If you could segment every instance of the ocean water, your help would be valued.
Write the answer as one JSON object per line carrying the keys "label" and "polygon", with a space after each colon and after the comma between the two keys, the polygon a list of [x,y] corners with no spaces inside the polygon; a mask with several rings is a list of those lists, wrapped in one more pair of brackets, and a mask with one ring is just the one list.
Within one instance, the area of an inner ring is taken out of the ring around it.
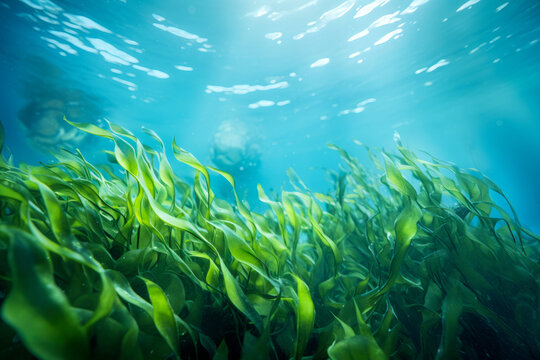
{"label": "ocean water", "polygon": [[[540,3],[536,1],[477,0],[463,1],[412,0],[336,1],[311,0],[219,1],[186,1],[98,0],[94,1],[0,0],[0,37],[1,119],[7,131],[7,143],[17,161],[37,163],[51,157],[33,141],[37,132],[50,139],[62,128],[44,121],[23,120],[22,110],[32,102],[49,104],[68,96],[80,105],[72,120],[99,123],[106,119],[140,134],[142,126],[155,130],[169,145],[173,139],[207,165],[213,162],[212,145],[223,122],[233,124],[229,134],[239,133],[255,146],[251,167],[237,171],[240,183],[248,191],[248,198],[256,198],[255,184],[261,183],[265,189],[286,187],[288,168],[293,168],[309,187],[323,192],[328,186],[327,169],[337,169],[338,156],[326,144],[335,143],[356,155],[360,150],[353,140],[393,152],[396,133],[407,147],[467,167],[477,168],[499,184],[517,209],[524,225],[540,231],[540,67]],[[78,144],[88,156],[99,157],[101,147],[83,140]]]}
{"label": "ocean water", "polygon": [[[0,132],[0,359],[328,359],[540,359],[540,339],[540,213],[540,0],[161,0],[0,0],[0,119],[6,134]],[[519,215],[521,225],[496,187],[473,171],[441,166],[433,157],[484,173],[501,187]],[[194,155],[202,164],[221,168],[234,176],[239,196],[231,191],[228,175],[201,166],[173,143]],[[161,136],[175,179],[152,130]],[[80,128],[114,138],[116,143],[85,134]],[[342,148],[366,167],[358,165],[331,143]],[[143,148],[127,131],[153,147]],[[414,161],[410,151],[428,162]],[[371,158],[362,145],[373,149]]]}

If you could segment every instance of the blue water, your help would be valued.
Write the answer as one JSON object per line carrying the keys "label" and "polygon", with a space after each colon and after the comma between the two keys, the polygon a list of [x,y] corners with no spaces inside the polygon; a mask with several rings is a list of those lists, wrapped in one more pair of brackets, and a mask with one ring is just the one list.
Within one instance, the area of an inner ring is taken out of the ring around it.
{"label": "blue water", "polygon": [[[95,0],[91,1],[0,0],[1,119],[8,135],[7,142],[17,161],[35,163],[49,160],[48,154],[38,151],[28,139],[28,131],[18,118],[18,113],[36,94],[47,93],[50,83],[61,89],[76,89],[88,95],[101,110],[101,116],[141,134],[141,125],[155,130],[169,145],[173,138],[207,165],[211,163],[211,140],[222,121],[241,121],[248,126],[260,150],[260,165],[241,180],[250,193],[258,181],[266,188],[280,189],[286,182],[286,169],[293,167],[307,185],[321,192],[328,187],[327,168],[337,168],[338,156],[325,145],[335,143],[356,155],[362,152],[353,140],[394,152],[393,137],[397,131],[406,146],[464,166],[479,169],[499,184],[516,207],[524,224],[539,232],[540,228],[540,25],[540,1],[471,0],[447,1],[424,0],[326,1],[311,0],[219,1],[202,0],[192,1]],[[86,145],[85,153],[98,153],[101,147]],[[38,81],[46,78],[47,87]]]}

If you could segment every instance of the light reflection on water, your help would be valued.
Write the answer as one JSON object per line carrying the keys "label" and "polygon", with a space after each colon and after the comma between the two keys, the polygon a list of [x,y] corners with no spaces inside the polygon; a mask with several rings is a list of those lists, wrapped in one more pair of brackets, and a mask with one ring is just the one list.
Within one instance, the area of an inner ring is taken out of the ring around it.
{"label": "light reflection on water", "polygon": [[107,118],[136,131],[142,124],[162,134],[167,142],[175,138],[205,162],[210,163],[209,142],[221,122],[237,118],[256,125],[263,155],[257,182],[276,187],[284,183],[286,168],[292,166],[313,188],[326,189],[325,178],[320,168],[335,167],[336,156],[325,147],[330,141],[354,150],[353,138],[374,146],[391,148],[395,130],[411,148],[426,150],[441,158],[480,169],[499,182],[532,224],[538,218],[540,193],[533,178],[540,173],[537,160],[540,150],[538,141],[540,106],[539,98],[539,5],[534,1],[441,1],[417,0],[407,2],[394,0],[354,1],[244,1],[204,4],[193,1],[134,2],[128,1],[80,3],[44,0],[1,1],[2,26],[3,97],[6,127],[15,134],[10,147],[26,161],[36,161],[44,156],[29,150],[16,114],[26,100],[19,92],[13,92],[30,74],[41,77],[39,68],[30,68],[24,58],[36,55],[63,70],[62,86],[78,88],[106,100]]}

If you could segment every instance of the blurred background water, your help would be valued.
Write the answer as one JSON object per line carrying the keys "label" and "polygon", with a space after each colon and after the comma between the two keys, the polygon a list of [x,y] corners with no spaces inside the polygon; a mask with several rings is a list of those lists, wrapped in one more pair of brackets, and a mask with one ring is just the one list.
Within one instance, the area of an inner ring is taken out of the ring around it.
{"label": "blurred background water", "polygon": [[[322,192],[330,186],[324,169],[337,169],[338,155],[325,146],[332,142],[356,154],[362,153],[353,140],[394,152],[393,137],[398,132],[405,145],[459,165],[479,169],[499,184],[516,207],[523,223],[540,232],[540,3],[535,0],[348,0],[344,1],[304,0],[225,1],[207,0],[96,0],[92,1],[0,0],[0,38],[1,120],[6,128],[7,143],[17,161],[36,163],[49,160],[47,146],[55,142],[71,142],[97,158],[102,147],[72,133],[56,120],[59,112],[77,121],[100,123],[106,118],[139,134],[142,126],[155,130],[169,145],[174,137],[177,143],[197,156],[204,164],[216,163],[216,142],[223,138],[249,141],[252,158],[238,169],[241,185],[254,197],[256,183],[278,190],[287,182],[286,170],[292,166],[309,187]],[[221,138],[215,138],[225,125],[230,127]]]}

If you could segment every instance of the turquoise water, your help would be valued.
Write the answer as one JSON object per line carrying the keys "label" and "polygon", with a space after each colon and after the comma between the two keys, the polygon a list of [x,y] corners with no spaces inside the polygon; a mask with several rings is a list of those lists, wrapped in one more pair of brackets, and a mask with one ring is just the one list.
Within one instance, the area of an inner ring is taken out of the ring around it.
{"label": "turquoise water", "polygon": [[[59,126],[44,122],[25,124],[20,113],[31,101],[54,105],[54,101],[71,93],[83,115],[73,116],[100,124],[105,118],[139,133],[141,126],[153,129],[169,143],[174,139],[206,164],[212,164],[215,135],[223,121],[239,123],[251,143],[256,145],[256,165],[237,174],[251,197],[256,183],[277,190],[287,182],[286,170],[292,166],[308,186],[322,192],[327,186],[326,169],[337,167],[338,156],[325,146],[333,142],[355,153],[360,151],[352,140],[393,151],[393,138],[398,134],[406,146],[455,163],[481,170],[504,189],[526,225],[539,232],[540,120],[540,3],[533,1],[476,0],[444,1],[427,0],[323,1],[96,1],[0,0],[2,121],[6,128],[7,142],[17,161],[35,163],[48,160],[47,150],[35,145],[35,133],[55,137]],[[99,157],[100,146],[82,139],[76,144],[89,154]]]}

